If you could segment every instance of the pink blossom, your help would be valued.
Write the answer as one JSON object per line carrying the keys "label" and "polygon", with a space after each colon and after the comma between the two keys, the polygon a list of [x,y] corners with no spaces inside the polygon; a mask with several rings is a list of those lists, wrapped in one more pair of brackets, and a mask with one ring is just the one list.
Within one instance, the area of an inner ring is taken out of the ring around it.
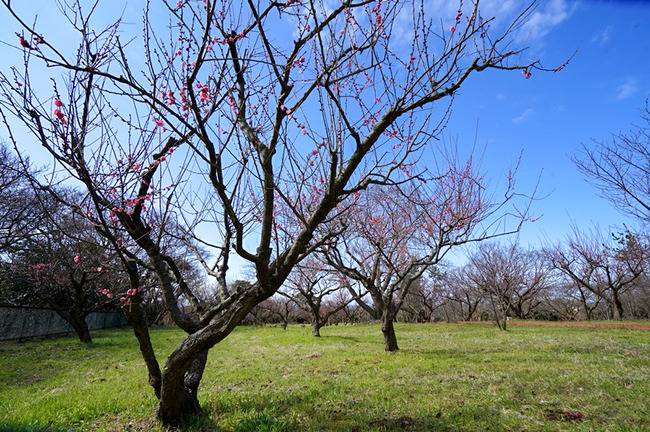
{"label": "pink blossom", "polygon": [[455,32],[456,28],[455,26],[451,26],[450,29],[450,30],[452,33]]}
{"label": "pink blossom", "polygon": [[101,267],[97,267],[96,271],[98,272],[102,272],[103,268]]}
{"label": "pink blossom", "polygon": [[174,94],[170,89],[167,93],[166,102],[169,105],[175,105],[175,99]]}
{"label": "pink blossom", "polygon": [[77,256],[74,257],[74,261],[75,263],[79,263],[81,261],[81,257],[77,255]]}
{"label": "pink blossom", "polygon": [[63,106],[63,102],[61,100],[57,99],[54,101],[54,105],[57,107],[59,107]]}

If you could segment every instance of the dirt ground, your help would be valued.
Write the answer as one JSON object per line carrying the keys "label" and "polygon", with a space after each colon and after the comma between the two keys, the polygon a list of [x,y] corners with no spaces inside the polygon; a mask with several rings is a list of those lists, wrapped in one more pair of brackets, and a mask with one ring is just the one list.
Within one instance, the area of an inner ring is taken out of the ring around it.
{"label": "dirt ground", "polygon": [[[611,328],[620,327],[629,329],[646,330],[650,330],[650,324],[611,323],[600,323],[578,322],[553,322],[531,321],[508,321],[507,324],[517,326],[576,326],[583,327],[606,328]],[[495,321],[463,321],[455,323],[486,324],[495,324]]]}

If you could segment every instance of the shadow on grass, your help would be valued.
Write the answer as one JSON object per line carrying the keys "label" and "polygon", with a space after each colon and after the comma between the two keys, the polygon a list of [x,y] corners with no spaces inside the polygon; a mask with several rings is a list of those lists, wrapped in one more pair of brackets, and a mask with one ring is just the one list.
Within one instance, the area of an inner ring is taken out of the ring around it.
{"label": "shadow on grass", "polygon": [[329,341],[336,341],[347,342],[360,343],[362,342],[359,338],[350,336],[334,335],[325,335],[320,338],[315,340],[320,341],[326,342]]}
{"label": "shadow on grass", "polygon": [[[461,407],[454,409],[448,409],[432,406],[430,412],[414,414],[406,406],[402,412],[384,412],[373,409],[365,410],[356,402],[349,400],[336,401],[324,400],[324,396],[310,387],[303,387],[300,391],[290,394],[275,391],[270,394],[253,396],[249,393],[232,399],[226,397],[216,402],[206,404],[205,410],[213,420],[209,423],[203,423],[203,427],[189,424],[187,431],[222,430],[242,432],[329,431],[438,431],[511,430],[513,426],[510,419],[499,410],[491,406]],[[210,430],[208,424],[212,425]]]}
{"label": "shadow on grass", "polygon": [[44,425],[40,425],[36,424],[32,425],[8,424],[0,424],[0,432],[67,432],[71,430],[68,428],[64,428],[54,427],[48,424]]}

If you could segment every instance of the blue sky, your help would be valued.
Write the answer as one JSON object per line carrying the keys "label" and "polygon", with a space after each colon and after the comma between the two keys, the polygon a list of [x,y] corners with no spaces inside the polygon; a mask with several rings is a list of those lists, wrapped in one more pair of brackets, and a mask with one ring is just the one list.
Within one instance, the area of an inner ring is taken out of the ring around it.
{"label": "blue sky", "polygon": [[[520,32],[520,42],[525,40],[530,47],[525,55],[526,59],[539,58],[544,66],[551,68],[557,67],[578,50],[568,67],[558,73],[534,73],[528,80],[519,72],[486,72],[473,76],[462,88],[454,104],[452,118],[444,134],[446,140],[457,139],[460,146],[466,148],[472,145],[476,136],[478,148],[487,146],[483,167],[496,186],[524,151],[518,179],[522,192],[531,192],[541,172],[540,195],[549,195],[535,204],[533,216],[542,218],[525,226],[520,238],[524,244],[538,245],[546,241],[557,241],[570,232],[572,223],[588,229],[596,222],[604,229],[630,222],[599,195],[597,189],[588,184],[569,159],[583,144],[592,145],[592,139],[608,140],[611,133],[629,130],[631,124],[637,121],[650,90],[650,1],[591,1],[541,0],[528,23]],[[505,21],[526,2],[519,0],[484,0],[484,15],[496,13]],[[17,26],[5,25],[0,30],[0,40],[10,44],[0,44],[0,55],[5,61],[22,53],[15,47]],[[40,24],[59,30],[56,22],[48,22],[46,18],[54,4],[51,0],[43,0],[17,5],[34,11],[36,5],[41,13]],[[458,2],[445,0],[430,0],[431,5],[453,21]],[[108,13],[136,12],[141,6],[139,1],[129,1],[126,9],[114,8]],[[36,148],[28,148],[37,163],[44,163]],[[0,14],[0,22],[11,22],[4,10]]]}
{"label": "blue sky", "polygon": [[587,182],[568,157],[584,145],[593,146],[593,140],[608,140],[613,133],[630,130],[632,123],[636,123],[650,91],[650,2],[618,1],[594,1],[574,2],[554,0],[540,3],[537,9],[539,28],[530,28],[528,58],[539,58],[546,67],[557,67],[578,48],[577,53],[568,66],[559,73],[535,73],[527,80],[519,73],[488,72],[465,84],[456,100],[452,119],[444,135],[457,139],[460,145],[472,143],[476,133],[478,146],[487,145],[484,167],[489,176],[497,181],[499,175],[505,175],[523,150],[518,183],[523,191],[532,190],[541,171],[541,195],[549,195],[534,205],[534,216],[542,216],[539,220],[524,227],[520,238],[523,244],[538,245],[547,241],[553,242],[561,239],[572,230],[572,224],[589,230],[595,222],[603,229],[631,222],[599,196],[599,191]]}

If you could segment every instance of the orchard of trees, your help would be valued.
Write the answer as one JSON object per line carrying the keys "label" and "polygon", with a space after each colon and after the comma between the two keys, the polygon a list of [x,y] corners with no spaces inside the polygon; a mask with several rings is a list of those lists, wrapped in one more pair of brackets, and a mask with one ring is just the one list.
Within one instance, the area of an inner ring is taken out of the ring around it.
{"label": "orchard of trees", "polygon": [[[421,1],[390,2],[377,0],[189,1],[147,3],[142,16],[142,36],[125,32],[122,20],[103,24],[98,4],[71,1],[60,7],[69,40],[41,32],[39,21],[14,9],[14,2],[1,0],[17,29],[15,44],[24,59],[0,72],[0,112],[4,126],[0,186],[1,295],[3,303],[48,305],[72,323],[83,342],[91,341],[82,319],[93,310],[121,307],[128,317],[148,371],[149,382],[158,400],[157,414],[163,425],[176,426],[186,417],[203,413],[197,395],[209,351],[242,323],[308,323],[317,338],[323,324],[379,321],[387,352],[399,349],[393,322],[493,319],[505,330],[508,318],[578,319],[648,317],[650,303],[646,275],[647,240],[644,234],[623,229],[621,233],[576,232],[561,243],[527,251],[505,236],[517,233],[530,216],[535,191],[516,190],[516,166],[500,181],[489,182],[478,158],[440,140],[456,93],[474,74],[490,69],[522,79],[547,70],[536,60],[524,62],[515,34],[531,13],[532,4],[505,27],[482,15],[479,1],[461,3],[452,28],[443,28]],[[622,209],[645,221],[648,207],[643,168],[632,178],[616,176],[628,159],[647,149],[647,129],[639,128],[639,135],[614,137],[629,143],[625,150],[606,143],[575,158],[584,173],[607,192]],[[149,334],[149,326],[162,320],[180,327],[188,335],[166,360],[158,359]],[[24,155],[25,140],[39,144],[52,160],[48,167],[36,169]],[[446,257],[463,245],[473,251],[466,266],[452,267]],[[234,280],[235,260],[246,268],[247,280]]]}

